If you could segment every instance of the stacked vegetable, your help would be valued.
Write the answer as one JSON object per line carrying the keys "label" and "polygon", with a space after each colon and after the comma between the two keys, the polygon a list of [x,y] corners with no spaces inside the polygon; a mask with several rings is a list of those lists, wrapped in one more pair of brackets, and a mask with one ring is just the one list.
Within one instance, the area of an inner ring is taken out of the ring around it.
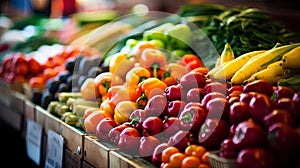
{"label": "stacked vegetable", "polygon": [[[296,79],[299,74],[299,63],[298,59],[299,51],[300,44],[298,43],[287,45],[283,45],[278,44],[271,49],[267,50],[262,50],[252,51],[244,54],[235,59],[234,58],[234,54],[228,43],[227,44],[225,44],[229,46],[228,50],[224,50],[220,57],[221,63],[216,65],[214,69],[209,72],[210,77],[219,80],[225,80],[230,81],[233,85],[249,83],[250,82],[261,79],[265,80],[269,82],[273,85],[282,85],[292,87],[295,91],[299,91],[299,83]],[[225,62],[224,59],[228,59]]]}
{"label": "stacked vegetable", "polygon": [[[60,73],[53,74],[46,83],[46,90],[42,95],[40,105],[69,124],[84,130],[87,134],[96,136],[100,142],[107,142],[113,144],[121,151],[136,157],[142,157],[158,167],[183,167],[188,166],[209,167],[208,151],[219,150],[218,156],[236,160],[238,167],[257,164],[257,167],[271,167],[287,165],[294,167],[299,156],[299,147],[298,143],[300,135],[298,130],[300,118],[299,84],[296,79],[299,74],[299,43],[289,44],[280,38],[290,33],[287,29],[271,22],[270,17],[266,13],[256,9],[235,8],[227,11],[220,6],[207,6],[207,11],[212,11],[219,16],[210,16],[200,23],[209,37],[223,44],[216,44],[219,54],[213,54],[215,58],[210,57],[211,48],[198,36],[200,32],[192,28],[183,22],[174,21],[165,23],[120,41],[103,56],[86,57],[82,56],[72,57],[65,62]],[[257,24],[265,25],[267,30],[274,30],[272,40],[261,38],[261,31]],[[224,32],[220,35],[217,31],[219,25]],[[200,50],[195,51],[195,44],[201,46]],[[248,37],[240,36],[238,31],[242,32]],[[210,17],[214,18],[210,25],[208,21]],[[283,29],[278,35],[277,29]],[[275,45],[274,41],[283,43]],[[182,11],[182,15],[189,16]],[[289,162],[286,158],[293,158]],[[236,43],[239,39],[242,44]],[[277,85],[290,85],[288,87]],[[257,157],[257,152],[262,157]],[[213,69],[206,68],[214,66]]]}
{"label": "stacked vegetable", "polygon": [[[216,52],[220,55],[223,50],[224,44],[229,43],[232,47],[235,55],[239,56],[248,52],[258,50],[264,50],[272,48],[276,43],[280,43],[284,45],[288,44],[291,42],[299,42],[299,33],[296,33],[290,30],[283,24],[273,19],[269,13],[263,10],[257,8],[239,7],[230,8],[225,10],[225,9],[214,7],[207,7],[212,10],[203,7],[198,9],[203,9],[208,12],[205,16],[199,14],[201,18],[210,18],[210,22],[204,22],[200,19],[200,23],[191,19],[190,21],[198,25],[203,31],[206,36],[198,38],[195,48],[203,49],[206,48],[200,56],[210,69],[213,63],[209,63],[211,59],[215,61],[216,55],[211,48],[212,47],[218,51]],[[184,16],[190,13],[197,13],[198,6],[191,6],[186,9],[182,6],[182,10],[187,12],[181,12]],[[210,41],[213,45],[207,42],[207,36]],[[214,13],[215,14],[211,16],[209,12]],[[219,10],[219,13],[215,12]]]}

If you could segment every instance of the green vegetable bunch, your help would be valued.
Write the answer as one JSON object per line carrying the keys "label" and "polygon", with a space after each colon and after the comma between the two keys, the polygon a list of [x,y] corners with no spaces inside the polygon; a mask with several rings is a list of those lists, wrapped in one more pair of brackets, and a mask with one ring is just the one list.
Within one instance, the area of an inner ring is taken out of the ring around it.
{"label": "green vegetable bunch", "polygon": [[[236,57],[250,51],[258,50],[263,49],[269,49],[273,47],[276,43],[287,44],[291,42],[299,41],[300,34],[295,33],[288,29],[285,25],[278,21],[273,20],[270,15],[270,14],[265,11],[255,8],[240,7],[236,7],[224,11],[218,15],[214,16],[211,21],[207,26],[202,27],[202,29],[209,38],[219,54],[222,52],[225,43],[229,43],[231,45]],[[202,48],[207,45],[205,42],[201,42],[201,38],[198,43],[199,47]]]}

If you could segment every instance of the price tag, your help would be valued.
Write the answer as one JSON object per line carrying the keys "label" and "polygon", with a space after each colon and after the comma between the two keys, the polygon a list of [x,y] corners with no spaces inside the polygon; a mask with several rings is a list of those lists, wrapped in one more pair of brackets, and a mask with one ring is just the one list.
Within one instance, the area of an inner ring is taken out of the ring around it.
{"label": "price tag", "polygon": [[26,139],[25,137],[26,145],[26,150],[28,157],[32,160],[38,165],[40,165],[41,148],[42,136],[42,127],[37,123],[30,119],[28,119],[26,125],[27,123],[26,130]]}
{"label": "price tag", "polygon": [[62,136],[58,134],[51,130],[48,130],[47,144],[46,159],[45,164],[45,168],[62,168],[63,152],[63,142],[64,140]]}

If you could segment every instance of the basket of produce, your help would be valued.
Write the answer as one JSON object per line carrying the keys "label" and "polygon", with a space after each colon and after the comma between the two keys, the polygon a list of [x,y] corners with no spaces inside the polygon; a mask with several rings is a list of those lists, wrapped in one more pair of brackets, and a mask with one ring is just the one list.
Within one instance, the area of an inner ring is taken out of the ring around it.
{"label": "basket of produce", "polygon": [[210,151],[208,152],[208,156],[210,164],[211,167],[214,168],[235,168],[236,166],[236,160],[234,159],[227,159],[223,157],[221,157],[217,154],[221,151],[217,150],[215,151]]}

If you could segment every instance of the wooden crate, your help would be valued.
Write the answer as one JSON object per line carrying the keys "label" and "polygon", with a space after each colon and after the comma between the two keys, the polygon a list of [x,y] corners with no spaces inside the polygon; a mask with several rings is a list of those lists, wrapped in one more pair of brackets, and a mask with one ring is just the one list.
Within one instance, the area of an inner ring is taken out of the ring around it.
{"label": "wooden crate", "polygon": [[10,102],[11,90],[10,84],[7,83],[7,82],[0,78],[0,88],[1,92],[0,97],[0,103],[1,103],[7,106],[10,106]]}
{"label": "wooden crate", "polygon": [[3,104],[4,103],[0,103],[0,119],[2,120],[8,125],[14,129],[18,131],[21,131],[22,129],[22,120],[23,116],[19,113],[13,110],[9,107],[8,106]]}
{"label": "wooden crate", "polygon": [[83,158],[84,144],[84,137],[86,134],[78,129],[62,121],[61,120],[60,134],[64,137],[65,143],[66,148],[70,150],[73,154],[77,154],[80,158]]}
{"label": "wooden crate", "polygon": [[110,151],[109,156],[109,167],[114,168],[155,168],[155,166],[151,163],[142,158],[138,157],[133,157],[122,152],[118,151]]}
{"label": "wooden crate", "polygon": [[25,99],[24,104],[24,118],[29,119],[35,120],[35,111],[36,105],[29,100]]}
{"label": "wooden crate", "polygon": [[28,119],[30,119],[34,121],[35,121],[35,104],[34,104],[30,101],[26,99],[25,98],[24,105],[24,114],[23,121],[24,119],[23,123],[22,136],[24,139],[26,135],[26,124]]}
{"label": "wooden crate", "polygon": [[82,158],[79,156],[73,153],[73,152],[66,148],[64,148],[63,159],[63,167],[66,168],[81,168],[82,162]]}
{"label": "wooden crate", "polygon": [[87,136],[89,135],[85,136],[84,145],[84,160],[94,167],[99,168],[104,168],[109,167],[109,152],[118,150],[119,149],[107,143],[100,143],[95,136]]}
{"label": "wooden crate", "polygon": [[95,167],[84,160],[82,162],[82,167],[80,168],[95,168]]}
{"label": "wooden crate", "polygon": [[35,106],[35,121],[43,127],[43,131],[44,131],[46,135],[49,129],[59,134],[61,134],[61,126],[63,122],[58,118],[54,116],[47,111],[41,107],[39,106]]}
{"label": "wooden crate", "polygon": [[1,92],[0,97],[0,102],[1,102],[6,105],[9,106],[10,104],[10,100],[11,92],[15,91],[16,92],[23,93],[23,83],[9,83],[1,78],[0,79],[0,88]]}
{"label": "wooden crate", "polygon": [[10,100],[10,108],[17,112],[21,113],[23,116],[24,112],[24,103],[26,99],[25,95],[24,95],[21,93],[14,91],[9,92],[11,93]]}

